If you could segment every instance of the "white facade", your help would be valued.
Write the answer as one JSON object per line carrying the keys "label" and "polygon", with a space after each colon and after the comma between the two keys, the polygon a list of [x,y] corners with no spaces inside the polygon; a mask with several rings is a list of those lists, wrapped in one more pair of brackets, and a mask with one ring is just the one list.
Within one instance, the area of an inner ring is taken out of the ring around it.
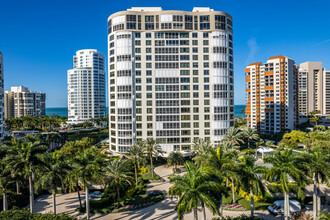
{"label": "white facade", "polygon": [[4,136],[5,128],[5,123],[4,112],[5,114],[4,105],[4,75],[3,70],[4,72],[3,65],[3,55],[1,51],[0,54],[0,138],[1,140]]}
{"label": "white facade", "polygon": [[116,13],[110,16],[108,20],[109,91],[109,133],[111,150],[119,152],[126,152],[135,141],[150,138],[158,139],[163,151],[168,152],[180,150],[189,150],[194,140],[202,138],[216,145],[222,140],[226,131],[234,122],[233,65],[233,46],[232,17],[224,12],[220,12],[207,8],[194,8],[194,12],[178,11],[164,11],[160,8],[133,8],[126,11]]}
{"label": "white facade", "polygon": [[330,73],[323,68],[322,67],[322,62],[306,62],[301,64],[300,63],[299,74],[299,84],[298,82],[299,90],[299,105],[300,121],[303,122],[307,120],[306,117],[308,113],[312,111],[319,110],[321,114],[326,115],[330,115]]}
{"label": "white facade", "polygon": [[15,118],[25,116],[40,116],[45,115],[45,107],[46,97],[45,93],[30,91],[27,87],[21,86],[16,87],[11,87],[11,91],[5,91],[5,117],[6,119],[11,117]]}
{"label": "white facade", "polygon": [[68,77],[68,123],[73,124],[82,123],[90,119],[95,118],[104,117],[106,113],[105,104],[105,82],[104,59],[104,55],[94,49],[78,50],[74,58],[74,68],[67,71]]}

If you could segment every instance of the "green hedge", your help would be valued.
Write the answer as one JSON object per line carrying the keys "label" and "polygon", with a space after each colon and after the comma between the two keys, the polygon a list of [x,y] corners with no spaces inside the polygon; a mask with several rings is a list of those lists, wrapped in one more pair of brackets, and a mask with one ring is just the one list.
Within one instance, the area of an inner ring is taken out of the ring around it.
{"label": "green hedge", "polygon": [[29,211],[29,209],[10,209],[12,210],[4,211],[0,212],[0,220],[46,220],[77,220],[77,218],[75,217],[70,216],[67,214],[61,213],[63,214],[42,214],[38,213],[36,214],[31,214]]}
{"label": "green hedge", "polygon": [[213,220],[263,220],[263,218],[257,217],[255,216],[251,217],[253,216],[249,216],[242,214],[244,215],[242,215],[238,217],[232,217],[228,216],[224,217],[215,217],[211,219]]}

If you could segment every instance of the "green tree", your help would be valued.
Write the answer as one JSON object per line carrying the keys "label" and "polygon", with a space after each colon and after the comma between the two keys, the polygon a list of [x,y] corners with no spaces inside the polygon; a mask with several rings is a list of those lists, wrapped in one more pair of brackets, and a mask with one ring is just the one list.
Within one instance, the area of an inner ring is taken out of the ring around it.
{"label": "green tree", "polygon": [[131,184],[133,180],[132,175],[134,174],[128,171],[128,166],[127,161],[120,159],[114,159],[110,161],[110,163],[106,166],[105,170],[106,174],[108,177],[110,182],[112,181],[115,183],[117,191],[117,200],[118,208],[120,205],[120,187],[124,184],[126,183]]}
{"label": "green tree", "polygon": [[17,173],[21,173],[25,175],[29,180],[30,213],[34,213],[34,189],[33,184],[35,177],[35,173],[42,168],[44,164],[42,160],[42,155],[47,151],[48,147],[41,142],[39,138],[32,136],[26,136],[22,141],[20,146],[15,149],[15,154],[11,153],[5,158],[6,168],[10,170],[12,174]]}
{"label": "green tree", "polygon": [[256,166],[255,164],[255,160],[252,156],[244,155],[241,159],[240,157],[241,164],[239,165],[239,169],[241,181],[242,184],[245,188],[246,189],[250,191],[251,216],[254,216],[254,193],[258,195],[264,195],[265,193],[265,189],[264,184],[258,174],[262,174],[265,173],[267,168],[263,166]]}
{"label": "green tree", "polygon": [[298,146],[298,143],[301,143],[303,140],[307,135],[305,132],[297,130],[294,130],[289,133],[284,134],[281,142],[284,143],[290,147],[294,148]]}
{"label": "green tree", "polygon": [[320,122],[320,118],[318,116],[314,116],[310,118],[309,117],[309,121],[312,123],[315,123],[317,127],[319,120]]}
{"label": "green tree", "polygon": [[170,166],[174,165],[174,172],[178,171],[177,170],[177,165],[182,165],[184,162],[184,158],[182,154],[183,153],[177,152],[173,151],[175,152],[171,152],[168,157],[167,160],[168,165]]}
{"label": "green tree", "polygon": [[179,219],[183,219],[184,214],[193,210],[195,220],[199,219],[198,218],[197,211],[198,204],[201,203],[203,212],[203,219],[206,219],[205,206],[209,208],[213,213],[219,214],[219,207],[217,202],[215,198],[219,189],[221,189],[221,184],[211,179],[213,172],[211,168],[207,167],[201,167],[199,168],[190,162],[186,162],[185,167],[187,172],[183,177],[174,175],[170,177],[170,181],[173,185],[169,188],[169,194],[173,196],[178,196],[179,198],[177,205],[177,211]]}
{"label": "green tree", "polygon": [[157,155],[162,154],[161,148],[158,141],[155,139],[151,138],[147,138],[144,143],[144,149],[147,153],[150,159],[151,167],[152,177],[154,177],[153,156],[159,156]]}
{"label": "green tree", "polygon": [[143,147],[143,143],[141,142],[136,142],[129,148],[128,153],[126,156],[132,162],[134,166],[135,178],[135,182],[137,186],[138,184],[138,175],[137,173],[138,165],[140,161],[143,157],[144,156]]}
{"label": "green tree", "polygon": [[244,143],[242,132],[240,129],[234,127],[230,127],[227,131],[224,139],[222,140],[227,141],[229,141],[232,145],[236,145],[241,146],[239,145]]}
{"label": "green tree", "polygon": [[250,153],[250,141],[253,140],[259,140],[260,138],[258,134],[257,135],[257,130],[249,127],[243,131],[243,136],[245,136],[248,140],[248,153]]}
{"label": "green tree", "polygon": [[310,176],[313,181],[314,186],[313,201],[313,218],[316,219],[320,211],[321,207],[320,194],[319,183],[326,182],[328,181],[328,177],[330,176],[330,155],[328,151],[329,150],[325,150],[320,147],[315,147],[312,149],[308,150],[308,152],[303,153],[302,158],[302,160],[304,164],[308,171],[308,175]]}
{"label": "green tree", "polygon": [[[231,177],[236,176],[237,164],[235,163],[235,159],[237,156],[237,151],[225,151],[223,147],[218,145],[217,149],[213,149],[211,155],[211,156],[208,160],[208,166],[210,166],[219,182],[222,184],[220,189],[221,189],[219,196],[220,197],[219,202],[219,208],[220,216],[222,216],[222,200],[223,196],[228,196],[228,189],[227,191],[228,184],[226,184],[226,186],[223,186],[223,181],[225,177],[228,183],[228,181]],[[233,196],[233,200],[235,199]]]}
{"label": "green tree", "polygon": [[196,165],[199,166],[201,166],[207,162],[207,158],[208,158],[212,149],[212,147],[210,143],[205,141],[201,138],[196,141],[194,141],[193,146],[193,150],[196,154],[194,158],[192,159],[194,160]]}
{"label": "green tree", "polygon": [[300,188],[300,190],[305,187],[306,181],[306,177],[303,171],[299,167],[300,159],[298,156],[294,156],[292,149],[284,149],[283,151],[279,151],[275,152],[272,156],[265,157],[264,162],[272,164],[272,167],[268,169],[265,175],[266,180],[271,182],[275,181],[281,185],[283,195],[284,195],[285,204],[284,205],[284,212],[285,220],[288,220],[290,214],[289,211],[289,178],[295,181]]}
{"label": "green tree", "polygon": [[266,147],[270,147],[269,148],[274,146],[274,143],[272,141],[268,141],[265,143]]}
{"label": "green tree", "polygon": [[98,149],[94,147],[91,147],[84,151],[78,152],[77,152],[76,156],[73,158],[72,165],[73,174],[78,178],[78,182],[85,190],[86,204],[86,208],[87,218],[88,220],[90,216],[89,203],[89,191],[88,187],[92,184],[99,183],[103,183],[103,173],[101,170],[101,165],[103,165],[105,159],[103,154],[99,153]]}
{"label": "green tree", "polygon": [[10,185],[13,181],[11,178],[9,172],[4,169],[5,167],[5,165],[1,160],[0,165],[0,186],[3,197],[3,211],[7,211],[8,209],[8,202],[7,197],[8,189]]}
{"label": "green tree", "polygon": [[56,152],[54,153],[50,153],[45,155],[43,158],[44,165],[39,179],[37,182],[40,187],[45,188],[51,187],[52,196],[53,204],[53,213],[57,214],[56,213],[56,192],[58,187],[63,187],[65,177],[69,169],[64,160],[62,155]]}

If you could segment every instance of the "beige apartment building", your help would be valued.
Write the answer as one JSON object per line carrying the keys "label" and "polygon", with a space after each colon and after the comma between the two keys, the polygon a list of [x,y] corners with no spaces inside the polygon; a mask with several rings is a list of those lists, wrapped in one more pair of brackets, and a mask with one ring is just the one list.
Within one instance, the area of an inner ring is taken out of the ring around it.
{"label": "beige apartment building", "polygon": [[263,64],[261,62],[253,63],[247,66],[245,70],[246,94],[247,103],[246,108],[246,115],[248,126],[264,133],[275,133],[283,131],[287,129],[291,130],[295,129],[298,124],[298,104],[297,100],[298,82],[298,68],[295,64],[294,60],[284,56],[276,56],[270,57],[267,62]]}
{"label": "beige apartment building", "polygon": [[304,122],[308,113],[319,109],[321,115],[330,115],[330,71],[326,71],[322,66],[322,62],[306,62],[300,64],[298,80],[298,94],[299,110],[300,118],[301,122]]}
{"label": "beige apartment building", "polygon": [[208,8],[194,8],[192,12],[184,11],[165,11],[160,8],[133,8],[113,14],[108,18],[109,108],[110,120],[109,124],[110,150],[118,152],[126,152],[136,141],[148,138],[153,138],[159,141],[161,148],[164,152],[189,150],[194,140],[201,138],[214,144],[220,143],[229,127],[234,125],[234,112],[233,25],[232,18],[229,14]]}
{"label": "beige apartment building", "polygon": [[23,86],[18,86],[20,87],[11,87],[11,91],[6,91],[5,94],[5,117],[6,119],[11,117],[15,118],[29,115],[34,116],[40,116],[45,115],[45,105],[46,97],[45,93],[31,91],[30,92],[28,88]]}

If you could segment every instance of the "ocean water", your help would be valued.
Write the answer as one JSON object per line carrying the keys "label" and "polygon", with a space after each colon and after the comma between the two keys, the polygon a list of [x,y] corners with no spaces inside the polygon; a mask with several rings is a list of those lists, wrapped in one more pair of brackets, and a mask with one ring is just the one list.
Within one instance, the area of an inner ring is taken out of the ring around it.
{"label": "ocean water", "polygon": [[[46,115],[50,115],[54,114],[67,117],[68,115],[68,111],[67,107],[53,107],[51,108],[46,108]],[[245,110],[245,105],[235,105],[234,108],[234,114],[238,116],[243,117],[245,118],[245,114],[242,115],[241,110]],[[107,113],[108,113],[108,108],[106,109]]]}

